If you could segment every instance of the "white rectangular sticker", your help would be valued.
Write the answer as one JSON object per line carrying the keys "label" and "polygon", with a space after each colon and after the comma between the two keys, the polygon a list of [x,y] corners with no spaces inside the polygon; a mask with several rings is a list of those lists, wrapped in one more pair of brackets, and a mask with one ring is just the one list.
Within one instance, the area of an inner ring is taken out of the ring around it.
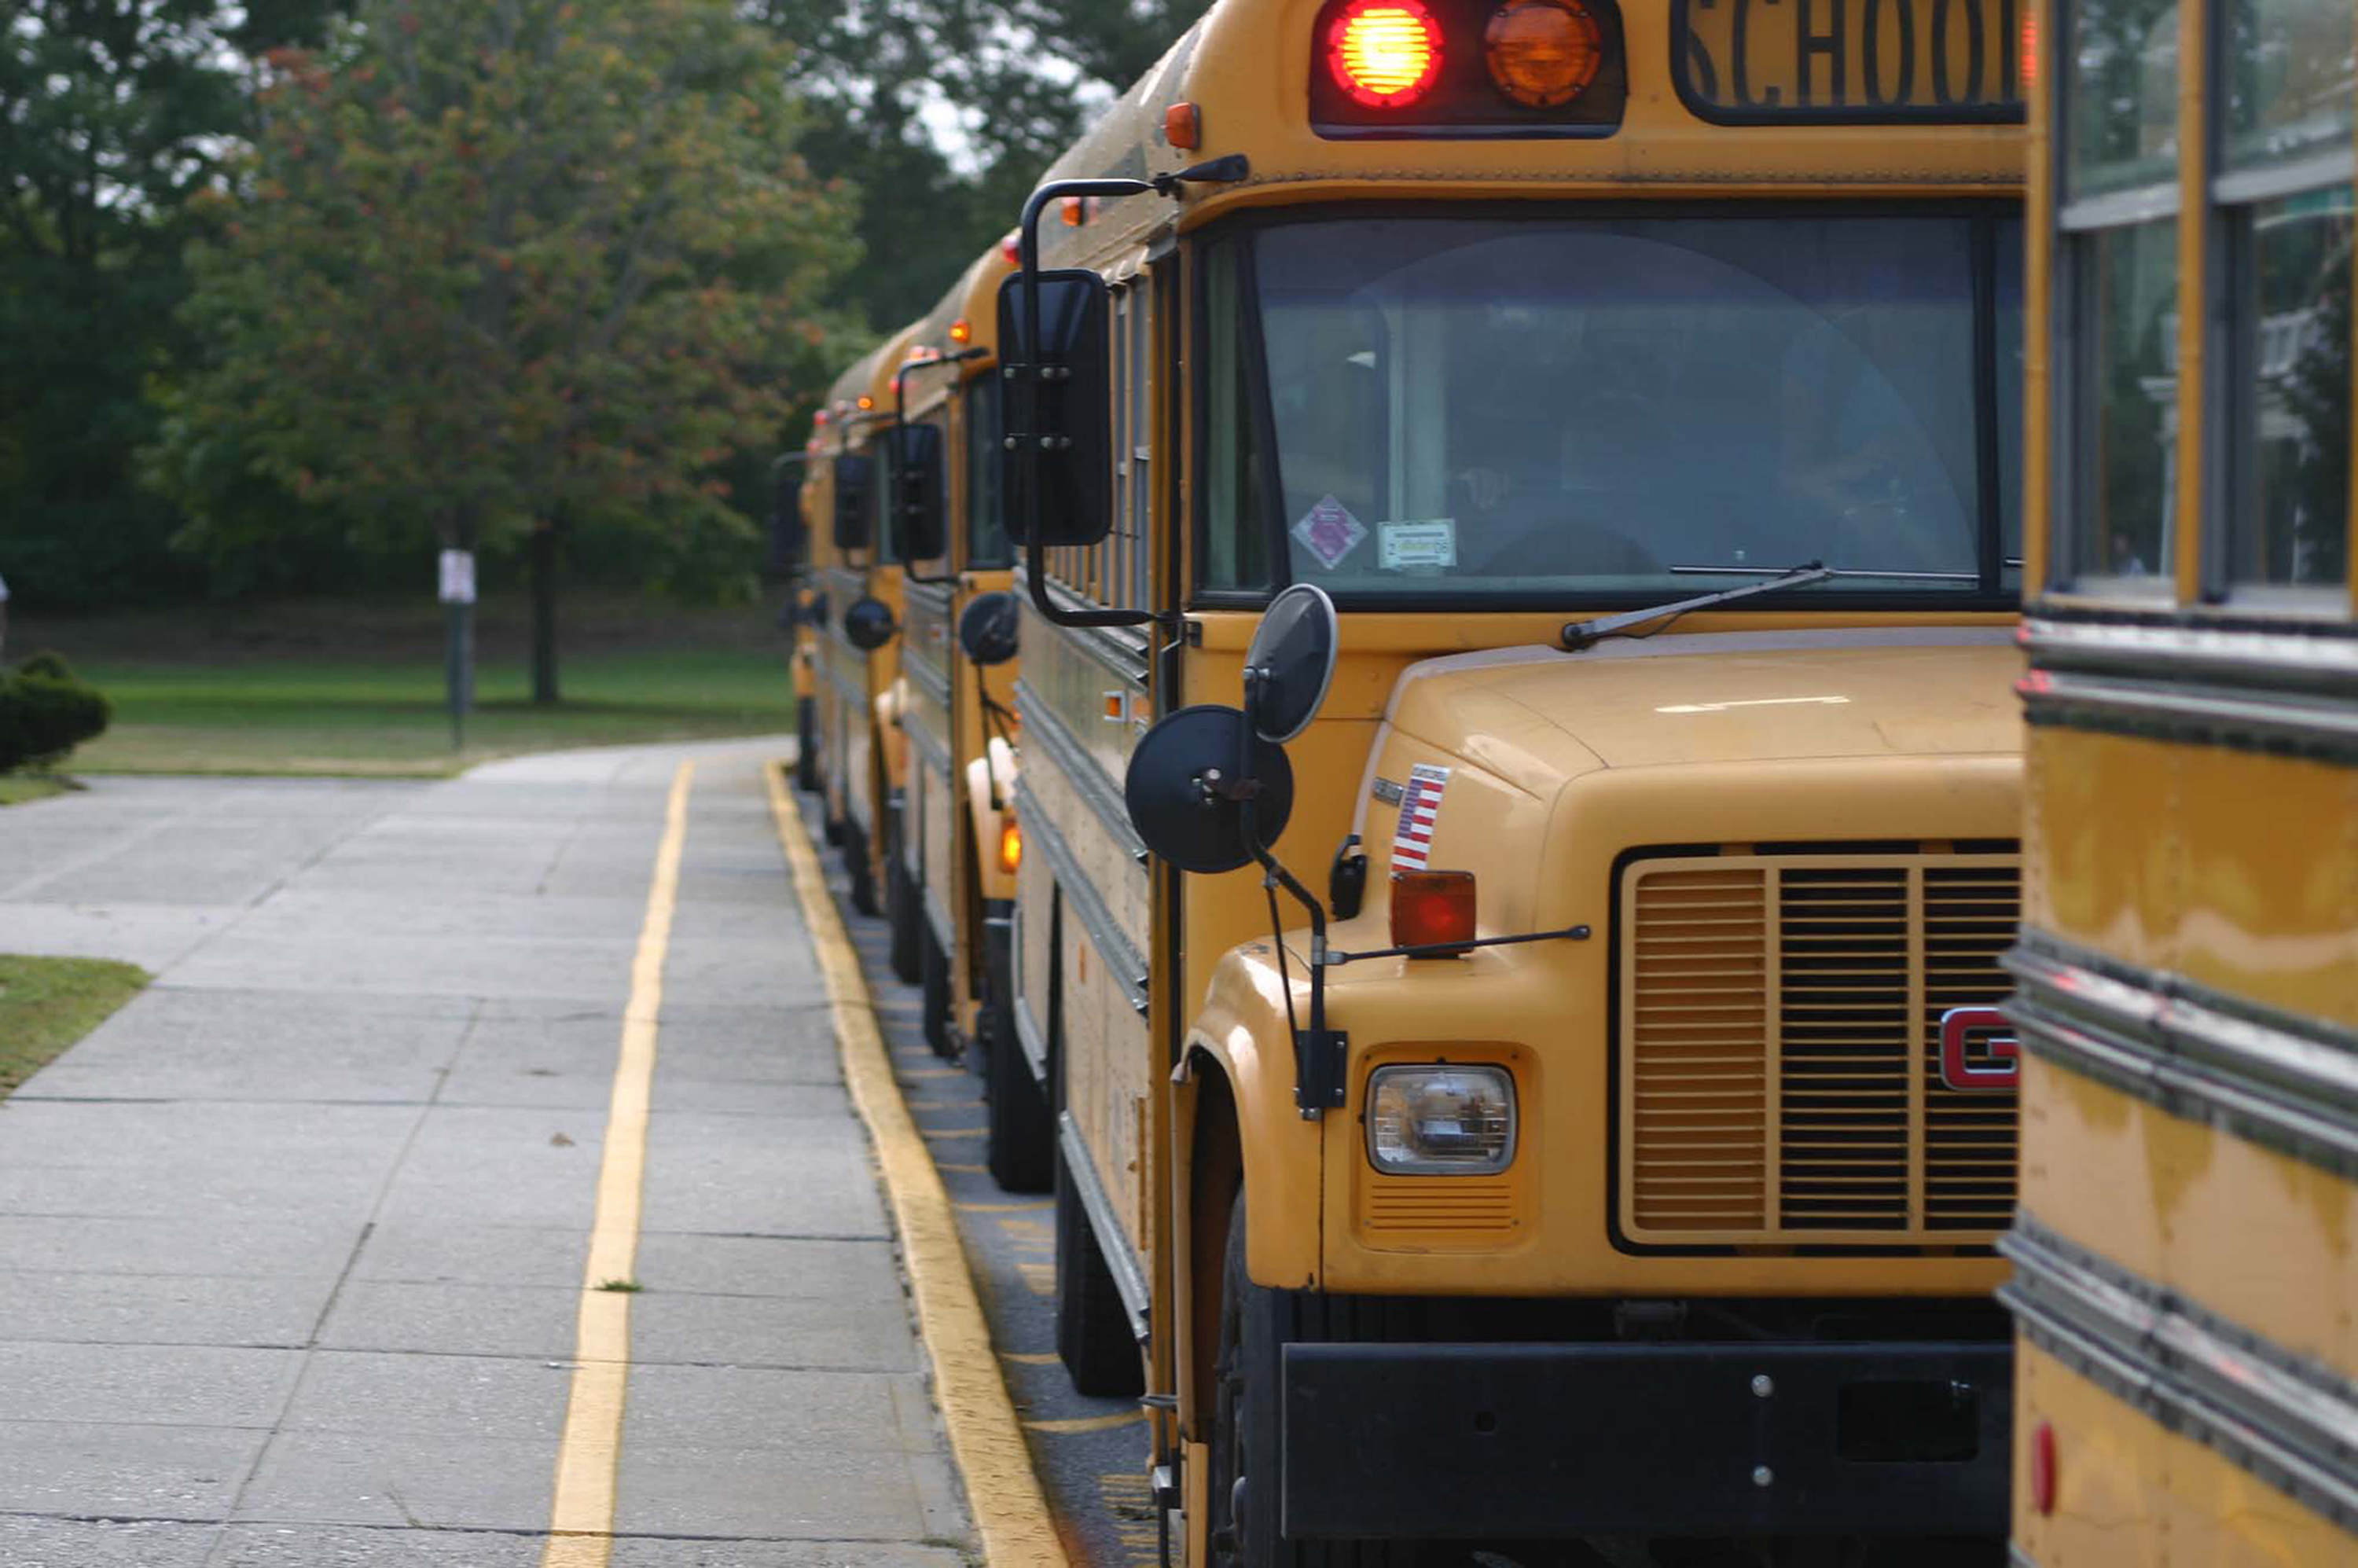
{"label": "white rectangular sticker", "polygon": [[1426,871],[1427,858],[1450,768],[1444,766],[1415,764],[1405,784],[1392,848],[1391,868],[1396,871]]}
{"label": "white rectangular sticker", "polygon": [[1389,570],[1454,568],[1456,564],[1455,528],[1454,517],[1429,520],[1379,523],[1379,568]]}

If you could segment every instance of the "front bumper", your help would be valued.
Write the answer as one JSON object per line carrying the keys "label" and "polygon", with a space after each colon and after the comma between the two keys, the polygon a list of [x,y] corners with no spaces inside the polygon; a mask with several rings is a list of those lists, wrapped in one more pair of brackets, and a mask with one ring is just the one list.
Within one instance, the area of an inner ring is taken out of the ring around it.
{"label": "front bumper", "polygon": [[1713,1536],[1827,1534],[2004,1535],[2007,1525],[2012,1348],[2001,1343],[1286,1345],[1283,1350],[1282,1521],[1289,1539],[1542,1539],[1597,1535]]}

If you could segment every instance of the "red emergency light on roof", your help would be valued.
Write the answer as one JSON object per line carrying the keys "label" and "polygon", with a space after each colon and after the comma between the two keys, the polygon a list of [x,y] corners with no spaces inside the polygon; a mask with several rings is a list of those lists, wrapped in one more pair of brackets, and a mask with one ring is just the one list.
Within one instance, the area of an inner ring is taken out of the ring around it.
{"label": "red emergency light on roof", "polygon": [[1372,107],[1391,108],[1413,103],[1430,89],[1440,74],[1444,50],[1441,27],[1421,0],[1353,0],[1336,16],[1328,29],[1327,56],[1329,68],[1337,85],[1355,102]]}

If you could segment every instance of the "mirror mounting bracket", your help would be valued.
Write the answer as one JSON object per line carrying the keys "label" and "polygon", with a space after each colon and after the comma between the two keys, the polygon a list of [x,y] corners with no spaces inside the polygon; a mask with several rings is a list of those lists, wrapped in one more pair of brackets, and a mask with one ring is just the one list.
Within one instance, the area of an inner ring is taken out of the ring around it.
{"label": "mirror mounting bracket", "polygon": [[[955,352],[933,359],[905,361],[895,372],[893,379],[894,406],[891,417],[895,427],[906,424],[906,378],[914,373],[944,366],[951,366],[983,356],[990,351],[981,345],[972,345]],[[914,569],[914,563],[903,563],[904,581],[924,585],[957,584],[962,574],[955,569],[940,575],[922,574]],[[945,540],[945,559],[949,554],[949,541]]]}
{"label": "mirror mounting bracket", "polygon": [[[1234,183],[1249,176],[1249,161],[1241,154],[1216,158],[1147,180],[1115,178],[1051,180],[1040,186],[1025,200],[1018,232],[1018,280],[1023,302],[1023,343],[1001,348],[1021,347],[1021,362],[1004,365],[1005,378],[1028,398],[1036,396],[1036,384],[1051,379],[1056,367],[1043,367],[1039,339],[1039,222],[1051,202],[1063,199],[1118,199],[1151,193],[1176,199],[1189,183]],[[1182,621],[1178,611],[1141,609],[1068,611],[1055,604],[1047,591],[1045,557],[1037,528],[1030,528],[1025,545],[1026,574],[1033,605],[1050,623],[1073,628],[1109,628],[1153,624],[1175,630]]]}

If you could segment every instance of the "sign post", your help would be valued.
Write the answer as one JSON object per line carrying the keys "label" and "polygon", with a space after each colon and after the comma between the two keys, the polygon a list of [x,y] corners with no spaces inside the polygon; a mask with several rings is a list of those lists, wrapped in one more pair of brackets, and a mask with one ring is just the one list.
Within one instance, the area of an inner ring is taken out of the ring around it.
{"label": "sign post", "polygon": [[473,672],[472,608],[476,600],[475,558],[471,551],[447,548],[440,553],[438,566],[438,596],[447,611],[446,645],[446,686],[453,751],[462,750],[464,717],[472,701]]}

